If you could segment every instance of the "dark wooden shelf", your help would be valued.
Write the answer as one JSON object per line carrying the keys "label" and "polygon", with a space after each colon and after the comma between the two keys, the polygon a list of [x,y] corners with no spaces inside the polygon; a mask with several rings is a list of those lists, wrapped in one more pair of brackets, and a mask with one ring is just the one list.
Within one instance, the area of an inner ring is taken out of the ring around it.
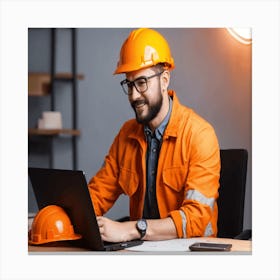
{"label": "dark wooden shelf", "polygon": [[78,136],[81,134],[80,130],[72,129],[45,129],[29,128],[28,130],[28,134],[31,136],[50,136],[67,135],[74,136]]}
{"label": "dark wooden shelf", "polygon": [[[58,80],[70,80],[74,78],[72,74],[70,73],[58,73],[55,75],[55,79]],[[76,77],[78,80],[82,80],[84,79],[84,75],[82,74],[77,74]]]}
{"label": "dark wooden shelf", "polygon": [[[46,96],[50,94],[51,81],[51,77],[50,73],[38,72],[29,72],[28,77],[28,95],[31,96]],[[53,78],[57,81],[71,81],[74,77],[71,73],[61,72],[62,73],[57,73]],[[83,74],[76,74],[76,79],[81,80],[85,79]]]}

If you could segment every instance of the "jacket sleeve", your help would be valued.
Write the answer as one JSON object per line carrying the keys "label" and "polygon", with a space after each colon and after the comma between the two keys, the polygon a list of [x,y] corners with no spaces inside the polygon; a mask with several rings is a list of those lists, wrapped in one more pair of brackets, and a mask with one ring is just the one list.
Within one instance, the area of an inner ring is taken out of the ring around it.
{"label": "jacket sleeve", "polygon": [[209,124],[202,127],[193,133],[192,139],[189,146],[190,150],[189,166],[184,191],[184,198],[180,209],[172,211],[169,214],[172,218],[176,227],[178,237],[188,238],[198,236],[216,236],[217,232],[217,220],[218,212],[216,200],[218,198],[218,194],[220,170],[220,151],[217,138],[213,128]]}
{"label": "jacket sleeve", "polygon": [[119,138],[119,133],[114,140],[113,144],[111,146],[108,154],[105,158],[103,166],[89,182],[88,187],[95,211],[98,216],[104,214],[112,207],[114,203],[118,198],[122,191],[118,184],[118,174],[119,170],[117,162],[117,158]]}

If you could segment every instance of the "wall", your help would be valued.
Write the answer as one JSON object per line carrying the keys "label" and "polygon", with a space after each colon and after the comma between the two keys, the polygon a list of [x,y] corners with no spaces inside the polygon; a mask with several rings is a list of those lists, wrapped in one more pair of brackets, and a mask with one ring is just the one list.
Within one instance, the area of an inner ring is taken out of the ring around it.
{"label": "wall", "polygon": [[[215,128],[221,148],[247,148],[249,155],[245,207],[244,228],[251,228],[252,163],[251,128],[252,103],[251,70],[251,46],[243,45],[233,39],[225,29],[195,28],[185,29],[164,28],[159,30],[169,42],[172,53],[175,60],[176,68],[172,73],[170,88],[175,89],[182,103],[192,108],[211,123]],[[78,140],[78,168],[84,170],[88,180],[98,171],[111,144],[122,123],[129,118],[135,117],[125,96],[122,91],[119,82],[124,77],[112,75],[116,65],[120,48],[131,29],[108,28],[104,29],[100,28],[96,29],[87,28],[78,30],[78,72],[85,74],[85,80],[78,82],[78,127],[83,131]],[[50,47],[50,32],[46,29],[30,29],[28,41],[28,71],[49,71]],[[62,71],[70,70],[69,29],[59,29],[58,58],[57,68]],[[70,140],[66,139],[56,139],[54,144],[55,152],[55,168],[71,168]],[[71,113],[69,88],[65,85],[58,85],[61,92],[56,98],[57,108],[62,112],[65,125],[70,126]],[[37,99],[33,97],[28,100],[28,112],[29,126],[34,126],[38,117],[49,105],[49,97]],[[112,218],[117,218],[128,214],[128,200],[123,195],[107,215]],[[33,152],[29,154],[29,165],[48,166],[48,157]],[[32,191],[29,185],[29,211],[37,211]]]}

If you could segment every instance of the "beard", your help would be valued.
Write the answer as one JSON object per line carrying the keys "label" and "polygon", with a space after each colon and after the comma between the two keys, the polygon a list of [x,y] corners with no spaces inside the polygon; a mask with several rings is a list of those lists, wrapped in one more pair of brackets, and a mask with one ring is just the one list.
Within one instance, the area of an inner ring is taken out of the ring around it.
{"label": "beard", "polygon": [[[135,113],[136,118],[137,122],[141,124],[148,125],[150,121],[152,121],[158,114],[162,106],[163,100],[163,98],[161,93],[161,89],[159,89],[157,97],[155,101],[151,102],[149,102],[146,98],[142,97],[144,98],[140,100],[135,100],[135,101],[131,103],[131,105]],[[148,111],[145,115],[140,109],[140,112],[137,111],[137,106],[142,106],[140,105],[146,106],[148,107]]]}

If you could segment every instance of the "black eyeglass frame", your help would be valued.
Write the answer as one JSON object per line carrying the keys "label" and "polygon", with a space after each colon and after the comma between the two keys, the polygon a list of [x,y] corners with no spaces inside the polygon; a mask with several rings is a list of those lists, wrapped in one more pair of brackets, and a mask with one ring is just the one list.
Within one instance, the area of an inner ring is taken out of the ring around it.
{"label": "black eyeglass frame", "polygon": [[[132,91],[133,85],[137,91],[138,92],[141,94],[142,94],[148,90],[148,85],[147,83],[149,79],[156,77],[161,75],[165,70],[162,71],[157,73],[153,75],[146,77],[148,76],[141,76],[132,81],[130,81],[127,79],[124,80],[120,82],[121,85],[123,90],[126,95],[131,95],[132,93]],[[142,91],[138,89],[135,83],[136,81],[143,79],[145,80],[146,87],[144,91],[143,89]],[[130,88],[130,92],[126,90],[125,86],[123,85],[127,85],[127,88],[129,91]]]}

